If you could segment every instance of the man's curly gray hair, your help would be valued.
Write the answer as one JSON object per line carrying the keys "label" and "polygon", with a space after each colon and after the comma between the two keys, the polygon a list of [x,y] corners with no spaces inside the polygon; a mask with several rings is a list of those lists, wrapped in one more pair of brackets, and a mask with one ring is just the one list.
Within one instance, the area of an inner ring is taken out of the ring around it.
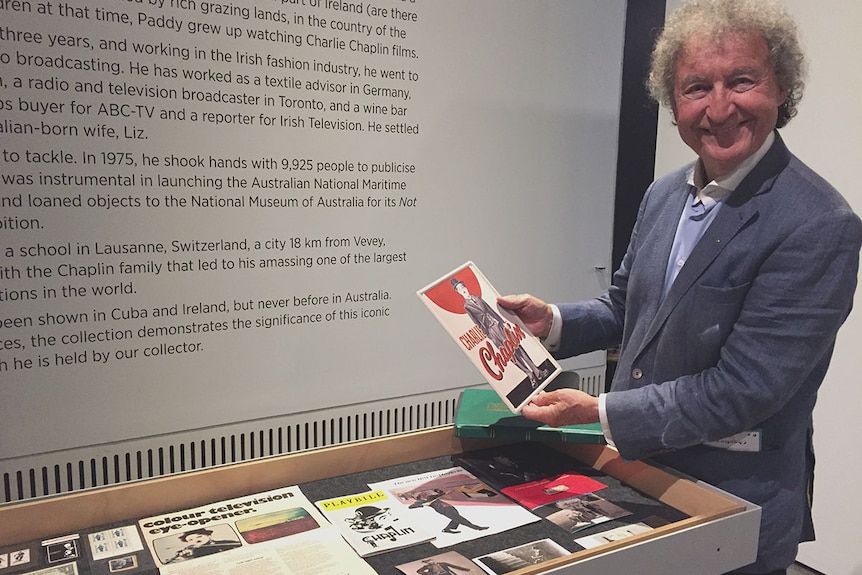
{"label": "man's curly gray hair", "polygon": [[776,128],[783,127],[797,112],[797,105],[803,96],[806,61],[799,41],[795,22],[785,9],[776,2],[768,0],[690,0],[670,15],[655,45],[647,85],[652,97],[662,105],[670,107],[673,103],[675,72],[677,63],[684,46],[689,39],[696,37],[717,39],[727,34],[744,33],[755,33],[764,39],[769,52],[769,59],[779,88],[786,91],[787,99],[779,108]]}

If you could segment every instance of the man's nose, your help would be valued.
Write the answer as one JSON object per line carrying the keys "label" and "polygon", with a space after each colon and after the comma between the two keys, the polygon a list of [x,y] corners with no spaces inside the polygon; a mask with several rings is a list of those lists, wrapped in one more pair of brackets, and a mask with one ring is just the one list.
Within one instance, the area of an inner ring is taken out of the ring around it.
{"label": "man's nose", "polygon": [[734,92],[720,85],[716,85],[710,92],[708,97],[709,101],[707,112],[708,117],[711,122],[720,123],[728,119],[735,112]]}

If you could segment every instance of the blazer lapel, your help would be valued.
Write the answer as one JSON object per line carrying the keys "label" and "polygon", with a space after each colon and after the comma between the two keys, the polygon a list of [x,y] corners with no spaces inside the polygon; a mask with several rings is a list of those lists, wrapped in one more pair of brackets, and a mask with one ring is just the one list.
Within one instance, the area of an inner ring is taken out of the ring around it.
{"label": "blazer lapel", "polygon": [[[653,295],[655,289],[659,294],[664,283],[668,259],[674,239],[674,233],[667,234],[667,230],[675,230],[682,212],[689,197],[689,186],[685,181],[684,169],[680,174],[680,180],[669,185],[674,192],[667,195],[662,206],[653,213],[649,213],[650,221],[649,231],[639,238],[641,246],[638,250],[637,263],[639,282],[644,289],[640,291],[642,295],[636,299],[630,298],[627,305],[635,306],[638,316],[644,318],[654,318],[661,303],[660,298]],[[646,329],[646,324],[637,323],[634,334],[635,338]]]}
{"label": "blazer lapel", "polygon": [[638,354],[653,340],[671,313],[678,304],[691,290],[703,273],[730,243],[742,228],[757,215],[759,208],[754,198],[769,191],[775,179],[789,162],[790,154],[777,132],[776,139],[772,147],[727,200],[686,261],[665,298],[660,304],[647,332],[639,345]]}
{"label": "blazer lapel", "polygon": [[703,236],[697,244],[677,276],[660,308],[655,322],[663,322],[671,311],[695,284],[704,271],[720,254],[744,225],[757,214],[757,209],[750,202],[734,209],[727,205],[722,206],[716,218],[706,231]]}

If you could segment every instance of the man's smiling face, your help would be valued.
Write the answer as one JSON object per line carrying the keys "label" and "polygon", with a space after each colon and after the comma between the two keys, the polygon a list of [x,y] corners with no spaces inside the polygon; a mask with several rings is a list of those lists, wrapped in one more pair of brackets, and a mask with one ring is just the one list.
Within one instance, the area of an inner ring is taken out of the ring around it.
{"label": "man's smiling face", "polygon": [[697,153],[703,162],[709,180],[725,175],[756,151],[775,127],[779,107],[785,100],[786,92],[778,88],[768,57],[768,50],[764,40],[755,34],[726,34],[718,39],[692,39],[685,44],[676,66],[673,106],[674,114],[682,140]]}

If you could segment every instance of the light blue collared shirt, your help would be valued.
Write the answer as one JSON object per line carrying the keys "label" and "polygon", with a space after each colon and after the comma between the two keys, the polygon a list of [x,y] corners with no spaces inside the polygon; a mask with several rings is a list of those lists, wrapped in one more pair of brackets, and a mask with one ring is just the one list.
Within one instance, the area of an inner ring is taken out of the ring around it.
{"label": "light blue collared shirt", "polygon": [[672,284],[694,248],[717,215],[725,200],[736,188],[762,158],[774,142],[774,131],[770,133],[759,149],[728,174],[707,183],[702,162],[698,161],[688,174],[687,182],[690,187],[690,194],[679,220],[672,247],[668,260],[662,295],[662,299],[666,296]]}

